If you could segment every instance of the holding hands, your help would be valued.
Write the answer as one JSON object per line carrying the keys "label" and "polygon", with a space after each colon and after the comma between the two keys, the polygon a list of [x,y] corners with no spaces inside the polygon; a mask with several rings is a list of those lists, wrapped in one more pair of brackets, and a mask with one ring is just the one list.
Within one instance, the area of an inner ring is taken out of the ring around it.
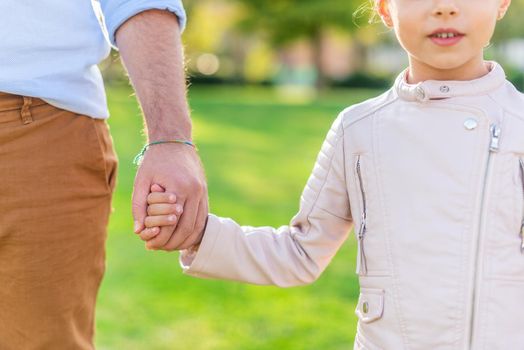
{"label": "holding hands", "polygon": [[[159,144],[147,150],[140,164],[135,181],[133,197],[133,215],[135,222],[135,233],[142,234],[145,228],[151,229],[145,235],[148,249],[170,251],[187,249],[200,242],[203,230],[206,223],[208,212],[208,206],[207,187],[203,168],[197,153],[193,148],[186,145],[168,144]],[[160,218],[148,218],[146,223],[146,216],[163,216],[163,223],[169,222],[169,225],[154,225]],[[172,218],[167,213],[175,216],[174,221],[165,221]],[[157,139],[163,138],[168,139],[164,136],[158,136]],[[149,208],[154,203],[153,211]],[[184,216],[180,215],[183,207]],[[158,229],[151,230],[152,226]]]}
{"label": "holding hands", "polygon": [[[175,194],[166,192],[162,187],[157,184],[153,184],[151,187],[151,192],[147,197],[147,215],[144,222],[145,224],[145,229],[138,233],[140,238],[146,243],[146,249],[156,249],[152,244],[153,240],[158,236],[163,227],[171,227],[173,231],[176,231],[176,227],[183,213],[183,205],[177,202],[177,198]],[[192,246],[200,243],[204,232],[204,228],[198,234],[196,241],[190,242]],[[182,246],[187,247],[189,242],[182,242]]]}

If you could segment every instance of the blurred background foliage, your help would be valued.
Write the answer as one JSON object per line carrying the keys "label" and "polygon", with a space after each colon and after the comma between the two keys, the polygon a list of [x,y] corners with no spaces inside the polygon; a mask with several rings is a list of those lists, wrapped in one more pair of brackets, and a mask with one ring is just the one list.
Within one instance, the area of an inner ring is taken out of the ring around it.
{"label": "blurred background foliage", "polygon": [[[388,29],[377,19],[370,21],[374,14],[369,1],[365,0],[203,0],[186,0],[185,4],[189,20],[184,35],[189,75],[192,83],[217,84],[260,84],[281,87],[284,93],[312,96],[316,90],[332,87],[387,87],[395,75],[407,65],[406,56],[394,37],[394,33]],[[499,61],[506,69],[509,77],[520,89],[524,89],[524,38],[524,22],[520,17],[524,10],[524,0],[513,0],[512,7],[505,19],[499,22],[492,44],[486,51],[487,58]],[[107,60],[104,65],[106,80],[124,79],[115,53],[112,60]]]}

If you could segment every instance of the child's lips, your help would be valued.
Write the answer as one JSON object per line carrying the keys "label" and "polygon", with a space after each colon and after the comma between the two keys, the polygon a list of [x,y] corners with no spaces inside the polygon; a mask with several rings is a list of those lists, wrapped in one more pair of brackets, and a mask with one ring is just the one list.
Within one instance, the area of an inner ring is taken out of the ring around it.
{"label": "child's lips", "polygon": [[460,42],[465,35],[465,34],[459,32],[453,29],[442,29],[436,31],[428,36],[436,45],[443,46],[452,46]]}

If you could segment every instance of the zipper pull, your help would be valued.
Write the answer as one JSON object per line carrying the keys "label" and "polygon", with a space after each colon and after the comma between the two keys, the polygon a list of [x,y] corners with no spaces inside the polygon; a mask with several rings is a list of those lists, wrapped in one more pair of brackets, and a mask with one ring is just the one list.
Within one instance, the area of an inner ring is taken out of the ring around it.
{"label": "zipper pull", "polygon": [[359,246],[360,252],[360,269],[359,269],[362,275],[367,275],[367,265],[365,253],[363,249],[364,249],[363,241],[361,239],[359,242],[360,248]]}
{"label": "zipper pull", "polygon": [[363,221],[360,227],[359,233],[358,235],[359,255],[359,263],[358,272],[360,272],[365,275],[367,274],[367,261],[364,249],[364,241],[366,230],[366,226],[365,221]]}
{"label": "zipper pull", "polygon": [[499,144],[500,140],[501,128],[496,124],[492,124],[490,128],[491,135],[490,150],[490,151],[495,152],[499,151]]}

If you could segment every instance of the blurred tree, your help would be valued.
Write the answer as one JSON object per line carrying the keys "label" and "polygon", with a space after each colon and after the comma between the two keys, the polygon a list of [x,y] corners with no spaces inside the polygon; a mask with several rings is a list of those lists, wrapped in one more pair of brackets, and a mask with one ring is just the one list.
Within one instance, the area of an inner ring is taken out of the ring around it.
{"label": "blurred tree", "polygon": [[524,31],[524,22],[521,17],[524,12],[524,0],[513,0],[509,10],[506,16],[497,26],[497,30],[495,34],[494,41],[502,41],[506,39],[513,38],[522,38]]}
{"label": "blurred tree", "polygon": [[322,33],[327,28],[340,28],[352,32],[358,29],[358,25],[367,23],[369,17],[363,11],[362,16],[354,16],[355,11],[368,0],[276,0],[234,0],[244,5],[244,20],[240,22],[240,27],[247,32],[263,31],[271,42],[277,47],[284,45],[292,41],[302,38],[306,38],[310,40],[314,49],[315,63],[318,73],[318,87],[325,87],[326,79],[321,61],[322,53]]}

